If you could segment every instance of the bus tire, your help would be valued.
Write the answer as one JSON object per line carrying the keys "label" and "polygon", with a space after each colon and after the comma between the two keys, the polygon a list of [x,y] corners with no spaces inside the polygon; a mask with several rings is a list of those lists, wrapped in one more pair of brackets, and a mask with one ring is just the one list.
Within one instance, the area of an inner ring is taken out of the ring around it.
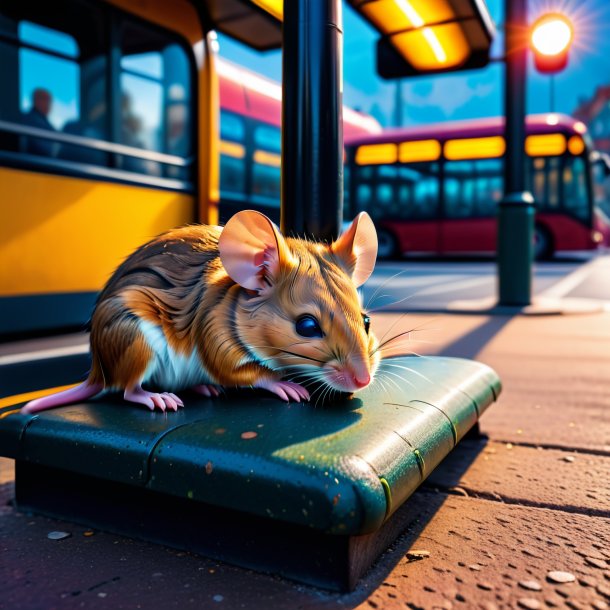
{"label": "bus tire", "polygon": [[541,225],[536,225],[534,231],[534,257],[536,261],[552,259],[554,251],[554,246],[551,234],[546,228]]}
{"label": "bus tire", "polygon": [[384,260],[395,258],[399,255],[397,240],[393,234],[386,229],[377,229],[378,251],[377,255],[379,259]]}

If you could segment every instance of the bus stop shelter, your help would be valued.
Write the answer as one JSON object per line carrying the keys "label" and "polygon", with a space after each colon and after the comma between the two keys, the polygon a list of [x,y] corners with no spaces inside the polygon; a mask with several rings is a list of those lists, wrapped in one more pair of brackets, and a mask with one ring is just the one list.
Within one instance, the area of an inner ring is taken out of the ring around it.
{"label": "bus stop shelter", "polygon": [[[76,381],[89,364],[87,355],[18,362],[0,367],[0,384],[8,396],[0,401],[0,454],[16,460],[16,496],[17,508],[72,520],[102,529],[195,551],[218,559],[329,588],[353,588],[357,580],[400,532],[396,514],[405,500],[477,422],[501,391],[499,379],[491,369],[476,362],[450,358],[397,357],[381,365],[392,366],[394,382],[385,387],[374,384],[356,395],[318,406],[285,403],[253,391],[229,391],[224,399],[192,398],[185,410],[167,416],[125,406],[112,395],[34,415],[19,412],[25,401]],[[342,174],[341,103],[341,6],[338,0],[291,0],[282,12],[281,1],[193,0],[206,30],[218,29],[262,50],[284,43],[282,187],[282,231],[327,240],[337,236],[341,220]],[[466,32],[472,20],[486,29],[485,14],[478,2],[465,2],[471,13],[424,14],[415,1],[370,0],[355,7],[381,30],[386,44],[392,44],[391,33],[383,32],[383,19],[401,9],[410,21],[404,27],[430,41],[430,48],[452,48],[439,32],[453,22]],[[410,45],[397,45],[392,53],[408,52]],[[461,33],[460,44],[468,44],[469,35]],[[454,9],[458,2],[437,3]],[[467,53],[459,65],[468,66]]]}

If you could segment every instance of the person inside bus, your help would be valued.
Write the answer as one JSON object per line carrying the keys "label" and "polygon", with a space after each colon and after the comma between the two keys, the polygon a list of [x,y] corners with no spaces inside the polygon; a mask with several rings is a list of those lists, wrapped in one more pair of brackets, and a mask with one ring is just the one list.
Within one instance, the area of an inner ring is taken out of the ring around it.
{"label": "person inside bus", "polygon": [[[32,106],[29,112],[24,115],[23,121],[25,125],[32,127],[54,131],[55,129],[50,122],[48,118],[52,105],[52,97],[50,92],[43,88],[37,88],[33,91],[32,98]],[[24,144],[25,152],[32,154],[48,156],[53,156],[55,149],[55,143],[51,140],[37,138],[27,137]]]}
{"label": "person inside bus", "polygon": [[[85,118],[67,122],[64,126],[62,131],[67,134],[81,136],[97,140],[104,140],[104,124],[106,116],[106,104],[104,100],[93,100]],[[63,159],[98,165],[106,165],[107,159],[107,153],[90,147],[67,144],[62,144],[58,156]]]}
{"label": "person inside bus", "polygon": [[[147,148],[144,141],[144,123],[141,117],[134,111],[132,98],[129,93],[123,92],[121,98],[121,143],[127,146],[135,148],[143,149]],[[154,175],[159,174],[157,164],[138,157],[126,155],[119,156],[119,165],[121,169],[133,172]]]}

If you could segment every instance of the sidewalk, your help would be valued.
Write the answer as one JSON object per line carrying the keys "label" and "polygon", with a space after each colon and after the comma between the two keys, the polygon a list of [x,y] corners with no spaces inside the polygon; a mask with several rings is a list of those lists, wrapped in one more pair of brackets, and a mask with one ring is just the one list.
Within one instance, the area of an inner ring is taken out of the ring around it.
{"label": "sidewalk", "polygon": [[[396,321],[395,332],[421,327],[407,348],[424,355],[437,354],[474,358],[493,366],[505,384],[501,398],[481,419],[482,438],[463,441],[400,511],[406,531],[350,595],[332,594],[171,550],[36,516],[21,515],[5,504],[11,497],[12,465],[6,460],[0,462],[0,608],[286,608],[527,608],[610,608],[610,312],[591,315],[526,317],[425,315],[387,316],[374,320],[379,336]],[[568,573],[574,580],[560,585],[548,576],[553,570]],[[58,541],[48,540],[47,533],[56,530],[69,532],[71,537]]]}

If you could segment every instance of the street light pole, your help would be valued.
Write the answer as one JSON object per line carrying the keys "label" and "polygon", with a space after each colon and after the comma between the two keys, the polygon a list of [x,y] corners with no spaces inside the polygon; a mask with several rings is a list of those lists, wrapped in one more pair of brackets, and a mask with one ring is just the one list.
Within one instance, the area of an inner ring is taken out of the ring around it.
{"label": "street light pole", "polygon": [[505,0],[506,27],[505,96],[505,138],[506,144],[505,167],[505,194],[499,206],[497,259],[498,265],[498,305],[525,306],[531,304],[532,270],[534,230],[534,201],[532,195],[525,190],[525,166],[526,64],[528,43],[527,32],[527,11],[526,0]]}
{"label": "street light pole", "polygon": [[284,0],[283,42],[282,158],[281,181],[281,233],[312,237],[321,240],[331,241],[337,237],[341,225],[343,194],[342,62],[342,17],[340,0]]}

